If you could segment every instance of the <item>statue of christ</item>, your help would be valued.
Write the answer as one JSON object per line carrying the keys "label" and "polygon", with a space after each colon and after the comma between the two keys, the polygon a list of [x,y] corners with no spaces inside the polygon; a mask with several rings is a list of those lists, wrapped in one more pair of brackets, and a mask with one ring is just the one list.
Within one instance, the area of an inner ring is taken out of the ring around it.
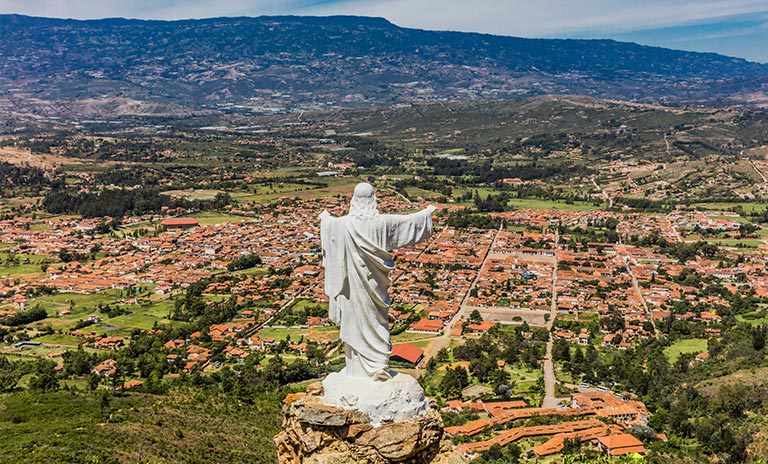
{"label": "statue of christ", "polygon": [[406,215],[379,214],[373,187],[367,183],[360,183],[355,187],[348,215],[337,218],[324,211],[320,215],[323,262],[325,269],[325,283],[324,290],[329,299],[329,314],[331,321],[340,326],[340,337],[344,344],[346,366],[342,374],[355,377],[365,377],[382,381],[388,380],[392,375],[387,367],[391,348],[388,320],[388,309],[391,303],[388,292],[391,281],[388,274],[395,267],[391,251],[396,248],[412,245],[432,236],[432,212],[437,208],[430,206],[419,212]]}

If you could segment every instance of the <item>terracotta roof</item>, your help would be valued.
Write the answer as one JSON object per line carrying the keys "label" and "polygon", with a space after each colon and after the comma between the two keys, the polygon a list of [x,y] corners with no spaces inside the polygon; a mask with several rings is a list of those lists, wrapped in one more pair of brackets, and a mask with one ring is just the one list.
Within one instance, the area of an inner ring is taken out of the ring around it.
{"label": "terracotta roof", "polygon": [[[616,434],[599,437],[597,439],[599,443],[606,447],[611,455],[624,454],[632,452],[641,452],[634,449],[638,447],[643,448],[642,442],[632,435],[630,434],[623,433],[621,434]],[[622,452],[622,451],[630,447],[633,450]]]}
{"label": "terracotta roof", "polygon": [[479,323],[474,324],[470,324],[468,327],[469,329],[481,332],[483,332],[487,331],[495,325],[496,325],[496,322],[484,321]]}
{"label": "terracotta roof", "polygon": [[417,347],[410,344],[401,344],[393,347],[390,356],[390,358],[398,357],[410,363],[415,364],[423,357],[424,351]]}
{"label": "terracotta roof", "polygon": [[168,218],[164,220],[160,223],[164,226],[195,226],[199,224],[198,218]]}
{"label": "terracotta roof", "polygon": [[443,327],[443,322],[439,320],[422,319],[410,325],[410,330],[422,331],[437,332],[441,331]]}

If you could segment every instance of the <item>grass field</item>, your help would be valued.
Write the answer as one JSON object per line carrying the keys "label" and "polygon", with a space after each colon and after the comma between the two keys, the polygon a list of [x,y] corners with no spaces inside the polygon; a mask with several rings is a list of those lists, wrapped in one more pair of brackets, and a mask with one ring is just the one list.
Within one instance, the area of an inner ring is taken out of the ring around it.
{"label": "grass field", "polygon": [[43,255],[16,254],[14,255],[15,261],[19,263],[11,265],[9,262],[10,252],[0,252],[0,277],[34,274],[43,274],[41,264],[45,261],[54,261],[50,257]]}
{"label": "grass field", "polygon": [[413,199],[420,197],[424,198],[441,196],[442,195],[438,192],[423,189],[415,187],[409,187],[405,189],[409,197]]}
{"label": "grass field", "polygon": [[768,324],[768,311],[762,310],[764,311],[757,311],[750,313],[737,315],[736,318],[739,322],[745,322],[752,325],[757,326],[765,324]]}
{"label": "grass field", "polygon": [[509,205],[510,205],[518,209],[534,209],[570,211],[597,211],[603,208],[600,206],[595,206],[594,204],[587,202],[574,202],[574,204],[567,204],[564,202],[545,200],[531,199],[521,199],[515,198],[509,201]]}
{"label": "grass field", "polygon": [[163,195],[167,195],[172,196],[183,198],[190,200],[210,200],[214,199],[217,194],[225,192],[220,190],[206,189],[197,189],[193,190],[192,189],[188,190],[174,190],[162,192]]}
{"label": "grass field", "polygon": [[699,209],[715,211],[729,211],[740,206],[743,210],[744,213],[761,213],[765,211],[768,206],[764,203],[752,202],[740,202],[736,203],[698,203],[693,205]]}
{"label": "grass field", "polygon": [[323,337],[329,337],[333,340],[338,338],[338,327],[299,328],[293,328],[267,327],[262,329],[258,336],[261,338],[273,338],[276,340],[283,340],[290,336],[291,341],[298,341],[302,336],[306,338],[306,337],[312,334],[322,334]]}
{"label": "grass field", "polygon": [[234,222],[238,222],[243,221],[248,219],[241,216],[229,215],[220,213],[204,212],[190,216],[198,219],[200,225],[210,225],[222,223]]}
{"label": "grass field", "polygon": [[83,343],[83,339],[69,335],[61,334],[53,334],[49,335],[45,335],[40,337],[37,337],[33,340],[45,344],[56,345],[60,345],[63,347],[76,347]]}
{"label": "grass field", "polygon": [[[173,301],[163,296],[153,295],[141,298],[141,304],[119,304],[126,297],[122,290],[107,290],[99,293],[87,295],[71,293],[62,293],[40,297],[31,301],[30,306],[39,305],[48,312],[48,318],[29,325],[32,327],[43,327],[49,325],[55,330],[72,328],[78,321],[87,319],[89,315],[96,314],[99,304],[117,306],[125,309],[131,313],[110,318],[105,315],[101,315],[104,324],[116,327],[124,332],[133,328],[148,329],[152,328],[155,322],[164,323],[172,322],[166,318],[173,306]],[[69,310],[70,314],[59,316],[57,312],[64,309]],[[97,325],[92,330],[99,330]]]}
{"label": "grass field", "polygon": [[736,239],[707,239],[706,242],[719,246],[741,247],[750,248],[756,248],[765,242],[763,240],[753,239],[742,239],[744,240]]}
{"label": "grass field", "polygon": [[395,335],[391,337],[392,343],[411,343],[415,341],[423,340],[428,339],[435,338],[435,335],[426,334],[422,333],[416,333],[402,332],[402,333]]}
{"label": "grass field", "polygon": [[302,185],[303,189],[298,189],[281,191],[277,190],[273,192],[268,190],[263,193],[245,194],[238,194],[236,198],[239,203],[268,203],[283,197],[305,199],[310,199],[334,197],[340,194],[347,194],[351,193],[354,186],[363,180],[356,178],[352,178],[340,177],[331,179],[324,178],[323,181],[328,183],[328,187],[316,187],[309,185]]}
{"label": "grass field", "polygon": [[679,340],[669,347],[665,348],[664,352],[671,364],[674,364],[681,355],[687,353],[696,354],[707,351],[707,339],[686,339],[684,340]]}

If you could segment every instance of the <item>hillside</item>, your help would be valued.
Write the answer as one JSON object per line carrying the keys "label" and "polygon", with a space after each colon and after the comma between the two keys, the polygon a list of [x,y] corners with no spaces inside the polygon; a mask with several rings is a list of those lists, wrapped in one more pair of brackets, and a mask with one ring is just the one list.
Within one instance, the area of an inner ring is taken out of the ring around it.
{"label": "hillside", "polygon": [[242,401],[234,397],[207,393],[199,387],[194,391],[187,389],[173,391],[166,395],[132,394],[115,397],[105,393],[64,392],[46,393],[22,393],[0,396],[0,433],[4,438],[0,443],[0,461],[33,463],[54,462],[83,463],[122,463],[135,462],[172,463],[184,462],[272,463],[276,461],[271,437],[279,431],[279,398],[274,394],[267,394],[249,401]]}
{"label": "hillside", "polygon": [[181,115],[222,110],[264,113],[416,101],[485,100],[554,93],[565,93],[625,100],[663,102],[671,104],[693,103],[724,104],[764,101],[768,78],[768,66],[722,55],[686,52],[606,40],[527,39],[471,33],[424,31],[399,27],[383,19],[356,17],[284,17],[222,18],[165,22],[117,19],[83,21],[0,15],[0,109],[19,115],[98,116],[161,114]]}

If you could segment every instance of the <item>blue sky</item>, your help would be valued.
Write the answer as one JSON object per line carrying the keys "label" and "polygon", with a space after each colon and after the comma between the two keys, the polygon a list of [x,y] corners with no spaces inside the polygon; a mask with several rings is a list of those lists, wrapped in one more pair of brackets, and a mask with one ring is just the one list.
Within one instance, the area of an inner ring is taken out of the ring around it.
{"label": "blue sky", "polygon": [[459,30],[525,37],[608,38],[686,50],[716,52],[768,63],[768,0],[524,0],[222,0],[0,0],[0,13],[16,13],[40,16],[80,18],[124,17],[148,19],[174,19],[225,16],[250,16],[283,14],[316,15],[349,14],[384,17],[401,26],[438,30]]}

